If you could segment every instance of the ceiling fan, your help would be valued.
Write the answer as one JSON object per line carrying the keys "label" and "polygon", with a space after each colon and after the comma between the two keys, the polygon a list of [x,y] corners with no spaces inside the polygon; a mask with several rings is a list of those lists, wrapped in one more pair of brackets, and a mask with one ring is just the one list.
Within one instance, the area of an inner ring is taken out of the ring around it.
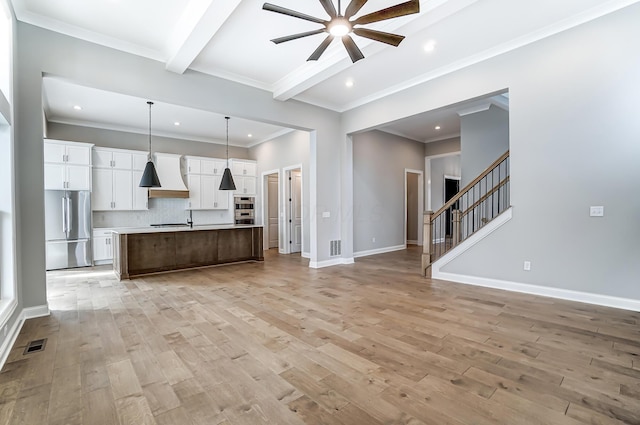
{"label": "ceiling fan", "polygon": [[365,57],[350,35],[352,33],[356,35],[397,47],[405,37],[400,35],[359,27],[363,25],[412,14],[418,13],[420,9],[419,0],[412,0],[352,19],[369,0],[351,0],[344,13],[341,13],[340,0],[338,0],[338,9],[336,10],[332,0],[319,0],[321,4],[331,19],[325,20],[269,3],[264,3],[263,9],[269,11],[278,13],[321,24],[324,28],[277,38],[270,41],[277,44],[325,32],[327,36],[307,60],[318,60],[331,43],[335,37],[340,37],[353,63]]}

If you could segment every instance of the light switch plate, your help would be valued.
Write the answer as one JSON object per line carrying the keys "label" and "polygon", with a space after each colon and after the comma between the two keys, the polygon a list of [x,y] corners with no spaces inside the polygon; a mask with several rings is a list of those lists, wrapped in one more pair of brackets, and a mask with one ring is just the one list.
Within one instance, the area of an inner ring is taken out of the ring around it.
{"label": "light switch plate", "polygon": [[604,206],[591,206],[590,209],[590,216],[593,217],[603,217],[604,215]]}
{"label": "light switch plate", "polygon": [[330,212],[326,211],[322,213],[322,218],[330,218],[331,214],[330,216]]}
{"label": "light switch plate", "polygon": [[524,261],[523,269],[526,271],[530,271],[531,269],[531,262],[529,261]]}

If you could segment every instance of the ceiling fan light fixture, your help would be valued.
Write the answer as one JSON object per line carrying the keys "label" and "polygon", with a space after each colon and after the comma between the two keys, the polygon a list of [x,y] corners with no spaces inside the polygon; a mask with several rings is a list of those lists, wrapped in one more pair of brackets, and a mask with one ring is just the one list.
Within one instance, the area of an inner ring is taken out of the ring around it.
{"label": "ceiling fan light fixture", "polygon": [[336,10],[333,0],[318,0],[331,19],[329,21],[269,3],[264,3],[262,9],[268,11],[285,15],[322,25],[324,28],[313,30],[276,38],[271,40],[275,44],[291,41],[325,32],[329,33],[307,60],[312,61],[318,60],[329,46],[335,37],[339,37],[353,63],[363,59],[364,55],[351,36],[351,32],[358,36],[397,47],[405,37],[404,36],[361,27],[363,25],[379,22],[420,12],[420,0],[410,0],[359,17],[352,20],[351,18],[359,12],[368,0],[351,0],[343,14],[340,1]]}
{"label": "ceiling fan light fixture", "polygon": [[335,37],[342,37],[348,34],[352,31],[352,27],[348,20],[344,18],[338,17],[332,20],[328,25],[329,33]]}

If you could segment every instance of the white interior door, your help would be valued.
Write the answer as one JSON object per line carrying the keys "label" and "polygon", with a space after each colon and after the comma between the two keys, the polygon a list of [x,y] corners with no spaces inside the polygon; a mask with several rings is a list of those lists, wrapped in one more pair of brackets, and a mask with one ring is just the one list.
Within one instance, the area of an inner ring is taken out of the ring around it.
{"label": "white interior door", "polygon": [[278,174],[268,175],[268,217],[267,221],[269,241],[268,248],[279,248],[279,225],[278,202]]}
{"label": "white interior door", "polygon": [[291,196],[290,207],[290,223],[291,253],[301,252],[302,248],[302,179],[301,173],[298,169],[290,172],[290,192]]}

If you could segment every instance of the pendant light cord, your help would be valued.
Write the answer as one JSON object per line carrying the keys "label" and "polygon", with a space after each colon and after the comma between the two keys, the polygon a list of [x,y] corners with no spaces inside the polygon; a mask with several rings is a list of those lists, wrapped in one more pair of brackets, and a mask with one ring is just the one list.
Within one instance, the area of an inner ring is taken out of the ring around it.
{"label": "pendant light cord", "polygon": [[227,168],[229,168],[229,144],[228,146],[229,140],[229,121],[230,117],[226,116],[228,117],[225,117],[226,121],[226,152],[227,164]]}
{"label": "pendant light cord", "polygon": [[152,160],[151,141],[152,136],[151,135],[151,108],[154,103],[150,101],[146,102],[149,106],[149,149],[148,160],[150,161]]}

